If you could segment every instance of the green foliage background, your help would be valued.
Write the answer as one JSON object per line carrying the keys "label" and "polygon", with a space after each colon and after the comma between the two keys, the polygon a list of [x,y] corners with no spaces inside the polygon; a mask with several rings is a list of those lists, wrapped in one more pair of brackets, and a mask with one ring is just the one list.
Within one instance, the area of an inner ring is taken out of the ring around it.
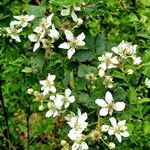
{"label": "green foliage background", "polygon": [[[57,76],[56,82],[57,86],[65,88],[69,87],[73,89],[75,95],[79,106],[87,112],[96,112],[96,107],[94,103],[95,99],[99,97],[103,97],[106,90],[103,86],[101,80],[97,80],[94,84],[90,85],[85,78],[86,74],[93,72],[97,73],[97,68],[92,66],[98,65],[97,61],[97,57],[101,55],[106,51],[110,51],[111,47],[117,45],[123,40],[131,42],[138,45],[138,55],[142,57],[143,63],[142,65],[138,67],[133,76],[130,78],[125,77],[117,71],[112,74],[117,82],[114,94],[116,99],[125,101],[127,105],[126,110],[121,114],[118,115],[127,120],[127,124],[130,133],[130,137],[125,139],[122,143],[117,145],[117,150],[141,150],[150,148],[150,107],[149,102],[150,90],[146,96],[143,86],[145,76],[150,78],[150,0],[85,0],[85,8],[82,15],[86,18],[85,24],[78,30],[84,32],[86,35],[86,50],[82,51],[78,51],[71,61],[66,58],[64,53],[58,49],[56,49],[56,53],[49,52],[45,53],[40,50],[35,53],[32,52],[32,48],[29,41],[25,40],[26,36],[26,32],[21,36],[24,38],[22,43],[17,44],[13,42],[9,42],[9,38],[1,38],[0,43],[0,66],[1,70],[0,75],[1,82],[0,125],[0,149],[29,149],[33,150],[37,149],[46,150],[59,149],[60,140],[64,138],[67,134],[67,129],[57,124],[60,120],[55,120],[55,124],[52,119],[44,117],[44,112],[42,113],[38,111],[38,104],[33,99],[33,97],[28,95],[26,91],[31,87],[38,90],[40,89],[39,80],[45,79],[48,73],[49,72]],[[33,14],[38,18],[43,18],[45,11],[51,12],[51,10],[57,14],[64,6],[76,3],[81,4],[82,0],[44,0],[39,3],[33,0],[16,0],[12,1],[8,0],[2,0],[0,3],[0,27],[3,28],[8,26],[14,15],[20,15],[26,13]],[[91,150],[100,149],[107,149],[102,143],[89,143],[91,146]],[[55,19],[56,23],[60,25],[59,19]],[[94,119],[94,113],[90,115]],[[137,98],[141,95],[142,99]]]}

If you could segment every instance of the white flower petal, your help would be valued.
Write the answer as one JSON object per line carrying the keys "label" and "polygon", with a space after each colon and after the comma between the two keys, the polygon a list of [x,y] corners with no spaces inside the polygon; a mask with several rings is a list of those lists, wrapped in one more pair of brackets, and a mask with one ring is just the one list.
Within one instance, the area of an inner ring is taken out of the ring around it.
{"label": "white flower petal", "polygon": [[71,90],[70,89],[66,89],[65,92],[65,96],[68,97],[71,95]]}
{"label": "white flower petal", "polygon": [[68,30],[65,30],[64,32],[67,39],[67,40],[72,41],[70,40],[74,40],[74,36],[72,32]]}
{"label": "white flower petal", "polygon": [[109,125],[102,125],[101,127],[101,131],[104,132],[108,132],[108,131],[110,127]]}
{"label": "white flower petal", "polygon": [[106,107],[107,105],[107,103],[102,99],[96,99],[95,103],[99,106],[102,107]]}
{"label": "white flower petal", "polygon": [[122,139],[120,134],[119,133],[115,133],[115,135],[119,143],[120,142],[121,144]]}
{"label": "white flower petal", "polygon": [[119,133],[121,134],[121,136],[125,137],[129,137],[131,135],[126,131],[124,132]]}
{"label": "white flower petal", "polygon": [[118,124],[120,126],[124,126],[126,122],[126,120],[121,120],[123,121],[119,121]]}
{"label": "white flower petal", "polygon": [[113,127],[116,127],[117,123],[115,118],[113,117],[109,118],[109,119]]}
{"label": "white flower petal", "polygon": [[100,116],[104,116],[108,115],[108,108],[101,108],[99,112]]}
{"label": "white flower petal", "polygon": [[50,110],[46,112],[45,116],[47,117],[51,117],[53,115],[53,111]]}
{"label": "white flower petal", "polygon": [[110,135],[114,135],[115,133],[115,132],[114,128],[110,127],[108,131],[109,136]]}
{"label": "white flower petal", "polygon": [[123,102],[117,102],[116,104],[115,102],[114,109],[117,111],[123,111],[125,107],[125,103]]}
{"label": "white flower petal", "polygon": [[68,59],[72,59],[71,58],[75,52],[75,49],[74,48],[70,48],[68,51]]}
{"label": "white flower petal", "polygon": [[108,90],[105,96],[105,100],[109,103],[110,103],[114,100],[113,99],[112,95]]}
{"label": "white flower petal", "polygon": [[59,48],[65,49],[69,49],[70,48],[70,44],[66,42],[65,42],[61,44],[60,43]]}
{"label": "white flower petal", "polygon": [[56,89],[55,86],[51,86],[49,90],[54,93],[56,93]]}
{"label": "white flower petal", "polygon": [[70,96],[68,99],[70,103],[73,103],[75,101],[75,97],[74,96]]}
{"label": "white flower petal", "polygon": [[88,150],[88,146],[86,142],[83,141],[81,144],[82,149],[84,150]]}
{"label": "white flower petal", "polygon": [[71,13],[71,16],[74,22],[77,22],[78,17],[77,16],[73,10]]}
{"label": "white flower petal", "polygon": [[82,32],[81,34],[77,36],[77,40],[81,42],[85,39],[85,34]]}
{"label": "white flower petal", "polygon": [[36,34],[30,34],[28,37],[31,42],[36,42],[38,39]]}
{"label": "white flower petal", "polygon": [[34,45],[33,52],[35,52],[40,46],[40,42],[36,42]]}

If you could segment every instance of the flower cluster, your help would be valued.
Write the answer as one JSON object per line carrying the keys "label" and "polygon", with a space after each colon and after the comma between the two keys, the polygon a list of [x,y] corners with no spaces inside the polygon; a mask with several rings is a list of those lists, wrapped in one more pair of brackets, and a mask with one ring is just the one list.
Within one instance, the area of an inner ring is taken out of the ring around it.
{"label": "flower cluster", "polygon": [[52,25],[52,20],[53,14],[49,15],[48,17],[44,18],[42,18],[41,23],[40,21],[39,26],[38,26],[32,31],[35,33],[30,34],[28,37],[30,41],[35,43],[34,45],[33,52],[34,52],[40,47],[41,43],[43,44],[43,48],[47,49],[48,48],[53,48],[53,44],[55,41],[56,40],[59,38],[59,33],[56,29],[54,25],[53,23]]}
{"label": "flower cluster", "polygon": [[72,20],[76,23],[78,24],[76,25],[80,25],[84,22],[83,21],[80,17],[79,19],[75,12],[77,12],[81,11],[81,8],[78,6],[73,5],[75,6],[71,7],[67,7],[61,11],[61,15],[64,16],[70,16],[71,15]]}
{"label": "flower cluster", "polygon": [[78,150],[76,149],[86,150],[88,149],[88,145],[85,142],[86,137],[85,136],[82,132],[87,128],[88,123],[86,122],[87,118],[87,113],[83,113],[82,115],[80,109],[78,109],[78,115],[73,114],[75,113],[68,114],[66,117],[67,122],[68,120],[67,124],[72,128],[69,132],[68,135],[70,139],[74,142],[72,146],[72,150]]}
{"label": "flower cluster", "polygon": [[[136,55],[136,51],[137,45],[131,45],[131,43],[123,41],[116,47],[113,47],[112,50],[112,52],[106,52],[105,54],[100,57],[98,57],[98,59],[100,62],[99,67],[98,65],[99,71],[99,76],[104,79],[104,81],[103,83],[106,87],[111,88],[113,87],[113,79],[110,75],[110,70],[114,68],[118,68],[122,70],[123,68],[123,61],[127,59],[127,58],[131,58],[133,61],[133,65],[138,65],[142,62],[141,57],[137,57]],[[133,70],[131,69],[126,70],[127,74],[133,74]]]}
{"label": "flower cluster", "polygon": [[65,109],[69,107],[70,103],[73,103],[75,101],[75,97],[73,96],[71,96],[71,91],[70,89],[66,89],[65,92],[65,94],[64,95],[60,94],[57,93],[55,96],[51,96],[49,97],[49,101],[47,105],[48,105],[48,109],[49,109],[46,113],[46,117],[51,117],[51,116],[55,117],[58,116],[65,111]]}
{"label": "flower cluster", "polygon": [[[99,114],[101,116],[107,116],[109,114],[111,116],[112,116],[113,110],[119,111],[123,111],[125,107],[125,103],[123,102],[116,102],[115,104],[112,94],[108,91],[105,96],[105,100],[101,99],[96,99],[95,103],[102,108],[100,109]],[[117,123],[115,118],[113,117],[109,118],[109,119],[112,125],[112,127],[111,127],[108,125],[102,125],[101,127],[101,131],[104,132],[108,132],[109,135],[115,135],[118,141],[121,142],[122,140],[121,136],[126,137],[130,136],[128,135],[130,134],[126,131],[127,129],[126,125],[125,127],[125,123],[126,121],[125,120],[121,121],[120,121]]]}
{"label": "flower cluster", "polygon": [[36,17],[33,15],[22,15],[20,16],[14,16],[14,17],[16,20],[10,22],[10,27],[7,27],[6,30],[7,34],[8,32],[8,36],[9,36],[17,42],[21,42],[21,40],[19,34],[21,31],[22,33],[23,28],[27,27],[29,23],[30,22]]}

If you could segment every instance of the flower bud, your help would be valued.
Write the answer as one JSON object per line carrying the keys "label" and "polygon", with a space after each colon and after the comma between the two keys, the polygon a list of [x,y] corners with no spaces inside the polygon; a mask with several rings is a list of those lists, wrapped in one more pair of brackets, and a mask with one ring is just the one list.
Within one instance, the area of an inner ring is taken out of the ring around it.
{"label": "flower bud", "polygon": [[110,149],[114,149],[115,148],[115,144],[112,142],[111,141],[108,145],[109,150]]}
{"label": "flower bud", "polygon": [[33,94],[34,90],[31,88],[30,87],[27,91],[28,94]]}

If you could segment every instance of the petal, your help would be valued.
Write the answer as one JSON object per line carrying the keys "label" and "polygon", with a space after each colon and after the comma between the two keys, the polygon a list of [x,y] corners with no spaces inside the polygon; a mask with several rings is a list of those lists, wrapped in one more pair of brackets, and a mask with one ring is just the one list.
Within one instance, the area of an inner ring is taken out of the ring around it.
{"label": "petal", "polygon": [[126,120],[121,120],[123,121],[119,121],[118,124],[120,126],[124,126],[126,122]]}
{"label": "petal", "polygon": [[38,39],[36,34],[30,34],[28,37],[31,42],[36,42]]}
{"label": "petal", "polygon": [[77,40],[81,42],[82,41],[85,39],[85,34],[82,32],[81,34],[77,36]]}
{"label": "petal", "polygon": [[27,21],[31,21],[36,17],[34,15],[30,15],[27,19]]}
{"label": "petal", "polygon": [[108,90],[105,96],[105,100],[109,103],[110,103],[114,100],[113,99],[112,95]]}
{"label": "petal", "polygon": [[87,142],[86,144],[84,141],[81,143],[81,146],[83,150],[87,150],[88,148]]}
{"label": "petal", "polygon": [[59,48],[65,49],[69,49],[70,48],[70,44],[66,42],[65,42],[61,44],[60,43]]}
{"label": "petal", "polygon": [[56,93],[56,89],[55,86],[51,86],[49,90],[54,93]]}
{"label": "petal", "polygon": [[101,63],[98,67],[105,71],[107,67],[106,63]]}
{"label": "petal", "polygon": [[109,119],[113,127],[116,127],[117,123],[115,118],[113,117],[109,118]]}
{"label": "petal", "polygon": [[123,102],[117,102],[116,104],[115,102],[114,108],[116,111],[120,111],[124,110],[125,106],[125,103]]}
{"label": "petal", "polygon": [[101,131],[104,132],[108,132],[108,131],[110,127],[109,125],[102,125],[101,127]]}
{"label": "petal", "polygon": [[81,146],[79,144],[75,142],[72,146],[72,150],[76,150]]}
{"label": "petal", "polygon": [[110,135],[114,135],[115,133],[115,132],[114,128],[110,127],[108,131],[109,136]]}
{"label": "petal", "polygon": [[121,136],[125,137],[129,137],[131,135],[126,131],[124,132],[119,133],[121,134]]}
{"label": "petal", "polygon": [[107,105],[107,103],[102,99],[96,99],[95,103],[99,106],[102,107],[106,107]]}
{"label": "petal", "polygon": [[72,59],[71,58],[75,52],[75,49],[74,48],[70,48],[68,51],[68,59]]}
{"label": "petal", "polygon": [[68,30],[63,31],[65,32],[65,35],[68,41],[69,40],[70,42],[70,40],[74,40],[74,36],[72,32]]}
{"label": "petal", "polygon": [[36,42],[34,45],[33,52],[35,52],[40,46],[40,42]]}
{"label": "petal", "polygon": [[83,113],[83,114],[79,116],[78,121],[80,123],[81,123],[87,119],[87,113]]}
{"label": "petal", "polygon": [[77,22],[78,17],[77,16],[73,10],[71,13],[71,16],[74,22]]}
{"label": "petal", "polygon": [[99,75],[100,77],[104,77],[105,73],[106,72],[102,69],[99,70]]}
{"label": "petal", "polygon": [[51,117],[53,115],[53,111],[50,110],[46,112],[45,116],[47,117]]}
{"label": "petal", "polygon": [[66,89],[65,92],[65,96],[68,97],[71,95],[71,90],[70,89]]}
{"label": "petal", "polygon": [[54,81],[56,77],[57,76],[53,75],[48,74],[48,80],[50,81]]}
{"label": "petal", "polygon": [[119,143],[120,142],[121,144],[122,139],[120,134],[119,133],[115,133],[115,135]]}
{"label": "petal", "polygon": [[73,103],[75,101],[75,97],[74,96],[70,96],[68,99],[70,103]]}
{"label": "petal", "polygon": [[108,113],[108,108],[101,108],[99,112],[100,116],[106,116]]}

